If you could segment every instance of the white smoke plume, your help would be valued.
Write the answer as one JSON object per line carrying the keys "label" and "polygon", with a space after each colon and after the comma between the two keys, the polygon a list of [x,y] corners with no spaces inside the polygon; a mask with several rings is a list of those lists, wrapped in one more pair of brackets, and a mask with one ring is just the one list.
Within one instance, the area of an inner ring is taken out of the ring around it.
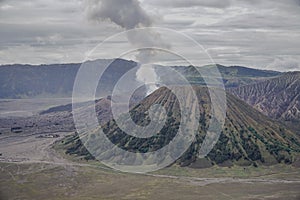
{"label": "white smoke plume", "polygon": [[152,25],[152,21],[148,15],[144,11],[141,7],[139,2],[136,0],[87,0],[86,3],[87,14],[89,19],[96,21],[110,20],[112,22],[126,29],[131,29],[139,27],[147,27]]}
{"label": "white smoke plume", "polygon": [[[86,0],[86,9],[87,15],[89,20],[100,22],[106,20],[110,21],[118,25],[126,30],[137,28],[150,27],[153,22],[151,18],[143,9],[140,4],[139,0]],[[162,40],[159,34],[152,31],[145,29],[133,32],[129,35],[127,35],[128,40],[134,47],[139,48],[155,46],[158,46],[162,48],[169,48],[169,45],[165,44]],[[145,84],[158,81],[158,77],[152,65],[144,65],[150,62],[152,58],[157,52],[154,50],[141,50],[136,57],[137,61],[140,63],[140,67],[136,75],[137,79]],[[148,87],[148,94],[157,89],[153,85]]]}

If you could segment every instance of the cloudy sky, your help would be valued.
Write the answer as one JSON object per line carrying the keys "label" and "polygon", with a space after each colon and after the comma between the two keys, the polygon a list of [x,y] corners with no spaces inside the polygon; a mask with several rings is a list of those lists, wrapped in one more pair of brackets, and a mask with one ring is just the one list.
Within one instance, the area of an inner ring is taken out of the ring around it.
{"label": "cloudy sky", "polygon": [[[216,63],[228,65],[242,65],[255,68],[272,69],[284,71],[291,70],[300,70],[300,0],[206,0],[140,0],[138,5],[145,14],[144,23],[148,25],[169,28],[184,33],[193,38],[203,46]],[[91,20],[90,14],[91,10],[98,11],[91,5],[98,5],[96,0],[0,0],[0,64],[17,63],[31,63],[29,64],[80,62],[85,59],[88,52],[108,37],[127,29],[108,20]],[[123,45],[124,41],[119,41],[105,52],[113,52],[113,49]],[[147,22],[149,16],[151,23]]]}

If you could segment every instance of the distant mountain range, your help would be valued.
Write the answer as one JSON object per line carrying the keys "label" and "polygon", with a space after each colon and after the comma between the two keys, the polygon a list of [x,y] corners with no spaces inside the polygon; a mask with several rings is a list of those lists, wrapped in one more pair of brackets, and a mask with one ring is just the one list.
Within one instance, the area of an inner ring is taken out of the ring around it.
{"label": "distant mountain range", "polygon": [[[0,98],[4,99],[15,98],[57,97],[71,97],[74,83],[76,75],[81,64],[79,63],[75,63],[71,64],[36,65],[22,65],[18,64],[12,65],[4,65],[0,66]],[[243,85],[256,82],[280,75],[280,72],[261,70],[237,66],[227,67],[218,64],[217,66],[223,78],[224,83],[227,88],[237,87]],[[137,65],[135,62],[121,59],[116,59],[108,68],[100,81],[102,83],[100,88],[98,88],[97,93],[98,97],[109,95],[112,88],[122,75]],[[174,69],[185,75],[192,84],[204,85],[205,84],[201,76],[194,67],[179,66],[175,66]],[[94,61],[90,61],[90,64],[95,65],[100,68],[103,68],[113,60],[96,60]],[[211,66],[205,66],[203,67],[197,67],[198,70],[203,70],[207,71],[211,70],[211,74],[214,75]],[[158,69],[157,73],[160,79],[171,78],[166,74],[160,73]],[[128,77],[127,83],[131,85],[135,77]]]}
{"label": "distant mountain range", "polygon": [[229,67],[217,64],[215,65],[209,65],[201,67],[185,66],[178,66],[172,67],[176,70],[183,74],[188,79],[190,83],[197,85],[206,85],[201,75],[202,74],[208,74],[211,76],[219,77],[216,73],[215,66],[217,68],[222,77],[225,88],[233,88],[248,84],[260,82],[260,81],[279,76],[281,72],[267,70],[263,70],[255,69],[239,66],[229,66]]}
{"label": "distant mountain range", "polygon": [[[74,83],[77,73],[81,65],[79,62],[75,64],[64,64],[42,65],[21,65],[17,64],[13,65],[6,65],[0,66],[0,98],[6,99],[13,98],[25,98],[48,97],[71,97]],[[118,59],[117,59],[112,62],[112,60],[101,60],[89,61],[89,64],[102,68],[109,66],[100,80],[102,84],[98,89],[97,96],[103,96],[108,95],[121,76],[129,70],[136,66],[136,62]]]}

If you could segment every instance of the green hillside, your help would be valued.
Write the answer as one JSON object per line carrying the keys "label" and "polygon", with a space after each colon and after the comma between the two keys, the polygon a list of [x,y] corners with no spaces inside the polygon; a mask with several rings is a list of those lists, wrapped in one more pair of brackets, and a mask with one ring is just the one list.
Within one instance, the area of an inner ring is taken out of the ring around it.
{"label": "green hillside", "polygon": [[[197,153],[200,148],[208,127],[208,122],[210,118],[210,100],[207,89],[202,87],[195,87],[199,101],[200,117],[200,126],[195,140],[189,149],[175,162],[181,166],[204,167],[215,165],[221,165],[229,166],[233,164],[240,165],[269,165],[279,163],[291,164],[296,158],[300,151],[300,140],[296,133],[291,131],[279,122],[272,120],[254,109],[249,105],[230,94],[227,94],[227,115],[224,128],[218,142],[205,159],[198,159]],[[154,104],[161,104],[166,108],[168,117],[165,125],[161,131],[155,135],[149,138],[138,138],[128,135],[118,128],[114,120],[112,120],[104,125],[103,129],[108,138],[119,147],[128,151],[139,152],[143,152],[154,151],[169,143],[175,135],[180,123],[180,115],[178,103],[173,93],[166,88],[160,88],[147,97],[130,111],[132,119],[139,125],[147,125],[149,118],[146,111]],[[93,156],[88,153],[77,136],[73,136],[65,141],[66,152],[70,154],[75,154],[83,156],[87,159],[93,159]],[[182,85],[179,89],[186,89]],[[126,125],[126,118],[124,122]]]}

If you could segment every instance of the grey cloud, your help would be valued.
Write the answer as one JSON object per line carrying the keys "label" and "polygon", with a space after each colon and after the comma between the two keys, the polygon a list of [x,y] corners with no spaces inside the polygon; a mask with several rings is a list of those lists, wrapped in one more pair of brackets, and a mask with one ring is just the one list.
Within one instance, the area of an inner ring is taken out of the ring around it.
{"label": "grey cloud", "polygon": [[[138,28],[148,27],[152,25],[152,20],[146,12],[140,5],[140,1],[136,0],[91,0],[86,2],[86,10],[88,18],[91,20],[100,22],[104,20],[108,20],[114,23],[127,30]],[[153,31],[146,29],[142,29],[138,30],[132,30],[127,36],[128,40],[134,47],[139,48],[158,46],[167,47],[161,39],[159,34]],[[135,56],[138,61],[142,64],[139,68],[136,74],[137,80],[143,83],[153,82],[157,82],[157,76],[154,70],[155,69],[142,67],[144,64],[149,63],[154,56],[157,52],[151,49],[152,50],[139,50],[137,55]],[[149,92],[153,90],[152,86],[147,86]]]}
{"label": "grey cloud", "polygon": [[218,63],[230,65],[237,64],[262,68],[266,67],[270,63],[271,63],[274,57],[283,56],[290,56],[296,62],[300,60],[299,52],[300,40],[300,35],[296,33],[292,34],[286,31],[266,32],[251,30],[234,30],[230,31],[218,30],[220,31],[208,29],[197,34],[192,35],[196,40],[206,48],[213,59]]}
{"label": "grey cloud", "polygon": [[123,1],[115,0],[92,0],[86,2],[86,9],[88,18],[92,20],[97,21],[109,20],[125,29],[130,29],[138,27],[146,27],[151,25],[152,21],[150,18],[141,7],[139,1],[135,0],[121,0]]}
{"label": "grey cloud", "polygon": [[280,57],[275,59],[274,60],[274,61],[268,65],[267,66],[266,68],[268,69],[280,71],[300,71],[299,61],[294,60],[294,59],[282,57]]}
{"label": "grey cloud", "polygon": [[[145,10],[141,8],[139,0],[121,0],[123,1],[115,0],[91,0],[85,2],[87,15],[89,19],[95,21],[99,22],[103,22],[103,20],[108,20],[114,23],[127,30],[135,28],[139,28],[148,27],[152,25],[152,19],[148,15]],[[127,34],[128,41],[132,44],[137,48],[150,47],[154,45],[156,46],[167,47],[168,45],[161,40],[160,35],[153,31],[149,31],[148,29],[144,29],[140,30],[135,30],[131,31],[131,35]],[[148,62],[154,52],[141,52],[136,58],[141,62]]]}
{"label": "grey cloud", "polygon": [[273,8],[277,7],[282,8],[286,8],[292,6],[300,6],[300,1],[298,0],[284,0],[286,1],[278,0],[250,0],[252,1],[246,0],[221,0],[223,1],[217,0],[162,0],[154,0],[150,1],[145,1],[145,3],[155,6],[168,7],[176,8],[185,7],[190,7],[199,6],[203,7],[222,8],[226,8],[231,6],[240,5],[257,6],[263,8]]}
{"label": "grey cloud", "polygon": [[289,6],[300,6],[300,1],[298,0],[284,0],[286,1],[278,0],[255,0],[251,1],[245,0],[236,0],[236,3],[248,3],[250,5],[260,6],[264,8],[268,8],[272,7],[272,8],[276,7],[285,8]]}
{"label": "grey cloud", "polygon": [[[212,23],[204,27],[206,28],[227,30],[238,29],[254,29],[259,30],[264,29],[264,30],[268,29],[273,30],[275,29],[288,31],[295,30],[299,30],[300,26],[299,22],[300,12],[287,12],[286,10],[266,8],[260,8],[251,6],[247,6],[247,4],[242,4],[242,5],[226,9],[219,13],[218,12],[204,13],[202,10],[201,12],[205,17],[209,17],[215,19],[216,23]],[[196,23],[190,28],[197,28],[198,25],[200,29],[203,24]],[[291,10],[300,8],[300,7],[291,6]],[[193,13],[193,10],[189,11]],[[277,4],[274,2],[275,6]]]}
{"label": "grey cloud", "polygon": [[234,29],[232,28],[239,29],[272,29],[272,30],[276,29],[280,29],[287,28],[288,30],[295,29],[299,29],[300,25],[298,22],[298,16],[291,17],[285,16],[274,15],[270,14],[271,15],[259,14],[246,14],[244,15],[236,16],[214,24],[211,27],[222,29]]}
{"label": "grey cloud", "polygon": [[[90,0],[90,5],[84,0],[70,0],[66,1],[54,0],[32,0],[28,1],[14,0],[0,0],[0,63],[24,62],[37,63],[47,63],[77,61],[88,47],[93,47],[108,36],[112,35],[125,29],[135,27],[160,26],[174,29],[188,34],[194,38],[201,44],[208,49],[214,60],[222,64],[232,65],[236,64],[263,68],[267,66],[284,70],[289,70],[283,66],[295,66],[300,60],[299,52],[300,40],[300,28],[299,19],[300,0],[255,0],[251,1],[245,0],[208,1],[198,0],[155,0],[151,1],[125,0],[106,0],[102,1]],[[170,44],[164,44],[160,39],[156,39],[155,33],[128,36],[131,43],[137,47],[145,45],[160,44],[168,48]],[[88,6],[85,13],[88,14],[90,20],[100,22],[96,25],[87,23],[83,11],[84,5]],[[166,18],[157,22],[147,14],[159,13]],[[124,41],[120,41],[105,52],[105,56],[113,51],[113,48],[124,45]],[[197,58],[197,53],[189,52]],[[81,44],[88,46],[80,48]],[[273,58],[277,58],[276,65]],[[146,56],[141,53],[142,59]],[[103,1],[105,8],[103,12]],[[289,64],[281,64],[284,62]]]}
{"label": "grey cloud", "polygon": [[231,3],[230,0],[190,0],[153,0],[148,2],[148,3],[154,5],[154,6],[173,7],[185,7],[200,6],[207,7],[224,8],[230,6]]}
{"label": "grey cloud", "polygon": [[[138,0],[121,0],[123,1],[115,0],[94,0],[92,1],[86,1],[86,10],[88,18],[94,21],[101,22],[104,20],[108,20],[114,23],[127,30],[135,28],[139,28],[148,27],[152,25],[152,20],[145,11],[142,9]],[[132,35],[128,35],[128,41],[136,47],[138,48],[145,47],[149,47],[154,45],[158,46],[167,47],[167,45],[161,40],[160,35],[154,32],[147,29],[141,29],[143,30],[131,31]],[[152,51],[148,56],[144,53],[140,54],[137,58],[141,61],[145,61],[147,57],[151,57]]]}

